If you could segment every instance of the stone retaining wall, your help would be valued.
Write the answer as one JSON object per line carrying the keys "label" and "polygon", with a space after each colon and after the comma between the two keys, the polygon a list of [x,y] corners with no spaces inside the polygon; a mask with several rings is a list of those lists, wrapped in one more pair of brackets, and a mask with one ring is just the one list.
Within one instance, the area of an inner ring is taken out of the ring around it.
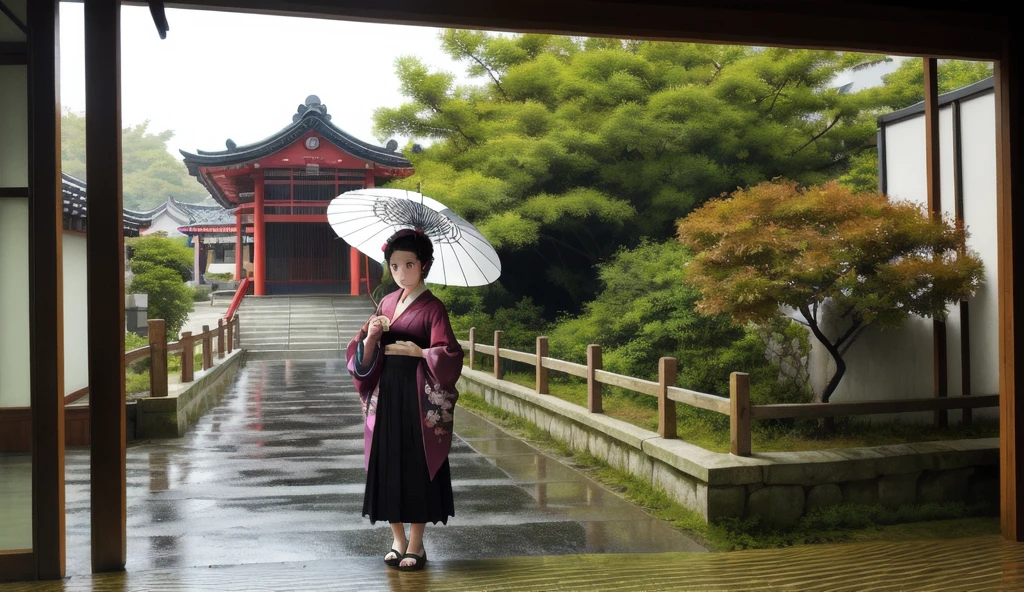
{"label": "stone retaining wall", "polygon": [[208,370],[196,372],[193,382],[171,388],[167,397],[147,398],[138,399],[135,404],[134,439],[140,439],[181,437],[207,410],[218,402],[233,378],[243,358],[243,350],[235,350],[222,360],[216,360],[216,365]]}
{"label": "stone retaining wall", "polygon": [[465,367],[458,385],[460,391],[481,395],[488,403],[526,419],[578,451],[586,451],[614,467],[650,481],[680,503],[702,515],[708,522],[725,517],[760,517],[764,523],[780,527],[793,524],[811,508],[847,503],[878,504],[895,509],[903,504],[950,501],[985,502],[998,509],[999,438],[919,443],[821,451],[756,453],[749,458],[713,452],[682,441],[661,439],[658,434],[600,414],[590,414],[587,409]]}

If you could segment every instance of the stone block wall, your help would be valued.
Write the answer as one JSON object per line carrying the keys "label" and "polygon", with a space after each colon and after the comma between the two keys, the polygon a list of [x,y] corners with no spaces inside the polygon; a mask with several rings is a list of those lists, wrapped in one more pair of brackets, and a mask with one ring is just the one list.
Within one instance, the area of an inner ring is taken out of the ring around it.
{"label": "stone block wall", "polygon": [[530,421],[575,450],[587,452],[618,469],[641,478],[666,491],[672,498],[711,521],[726,517],[759,517],[764,523],[778,527],[791,526],[811,509],[847,503],[878,505],[893,508],[912,503],[962,501],[969,504],[986,503],[998,510],[999,474],[999,445],[998,438],[905,444],[864,448],[782,453],[756,453],[748,458],[713,452],[679,440],[661,439],[657,434],[548,395],[539,395],[527,388],[466,368],[458,385],[460,389],[482,396],[488,403]]}

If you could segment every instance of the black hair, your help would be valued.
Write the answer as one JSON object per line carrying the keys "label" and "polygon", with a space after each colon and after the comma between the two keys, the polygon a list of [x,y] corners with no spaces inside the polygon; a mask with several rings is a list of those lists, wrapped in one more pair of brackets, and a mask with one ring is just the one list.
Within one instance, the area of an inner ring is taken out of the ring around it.
{"label": "black hair", "polygon": [[392,255],[396,251],[404,251],[413,253],[422,264],[424,278],[433,260],[433,246],[429,238],[424,233],[405,230],[397,233],[388,239],[384,250],[385,260],[389,266]]}

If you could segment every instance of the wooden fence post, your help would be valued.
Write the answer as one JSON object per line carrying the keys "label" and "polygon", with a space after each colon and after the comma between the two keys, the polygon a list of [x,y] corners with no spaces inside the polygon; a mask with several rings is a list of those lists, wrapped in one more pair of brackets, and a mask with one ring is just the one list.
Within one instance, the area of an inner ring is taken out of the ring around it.
{"label": "wooden fence post", "polygon": [[602,385],[595,379],[595,370],[602,370],[602,359],[601,346],[597,344],[590,344],[587,348],[587,379],[588,411],[592,413],[603,413],[602,394]]}
{"label": "wooden fence post", "polygon": [[234,337],[235,341],[234,346],[235,349],[240,349],[240,332],[240,314],[236,313],[233,318],[235,326]]}
{"label": "wooden fence post", "polygon": [[469,366],[471,369],[475,369],[476,352],[475,327],[471,327],[469,331]]}
{"label": "wooden fence post", "polygon": [[658,420],[658,434],[665,439],[677,439],[676,418],[676,402],[668,398],[668,386],[675,386],[677,368],[676,359],[672,357],[664,357],[659,360]]}
{"label": "wooden fence post", "polygon": [[221,317],[218,321],[217,348],[218,358],[222,360],[225,356],[225,338],[224,323]]}
{"label": "wooden fence post", "polygon": [[181,337],[180,342],[183,347],[181,354],[181,382],[184,383],[192,382],[194,379],[193,364],[194,352],[194,342],[190,331],[181,332]]}
{"label": "wooden fence post", "polygon": [[548,377],[548,369],[543,367],[543,358],[548,356],[549,346],[547,337],[543,336],[538,336],[536,342],[536,392],[539,394],[549,394]]}
{"label": "wooden fence post", "polygon": [[499,353],[502,331],[494,331],[494,340],[493,344],[494,350],[494,357],[493,374],[495,378],[502,379],[501,361]]}
{"label": "wooden fence post", "polygon": [[227,352],[228,354],[232,353],[234,345],[234,336],[233,338],[235,322],[233,317],[227,324]]}
{"label": "wooden fence post", "polygon": [[166,397],[168,393],[167,352],[166,329],[165,321],[160,319],[149,319],[148,324],[148,334],[150,349],[150,397]]}
{"label": "wooden fence post", "polygon": [[207,370],[213,367],[212,336],[208,325],[203,325],[203,337],[202,341],[203,345],[203,371]]}
{"label": "wooden fence post", "polygon": [[740,456],[751,456],[751,416],[749,390],[749,377],[748,373],[733,372],[730,376],[730,420],[731,442],[731,453]]}

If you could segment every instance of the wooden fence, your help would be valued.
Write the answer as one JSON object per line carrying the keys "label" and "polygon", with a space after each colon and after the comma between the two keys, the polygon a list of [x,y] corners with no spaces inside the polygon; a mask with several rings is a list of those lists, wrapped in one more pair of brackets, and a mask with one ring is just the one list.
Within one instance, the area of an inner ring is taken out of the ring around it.
{"label": "wooden fence", "polygon": [[[194,382],[194,363],[195,347],[202,344],[202,371],[214,367],[214,350],[219,360],[238,347],[240,318],[236,313],[230,321],[219,319],[217,327],[211,330],[208,325],[204,325],[202,333],[195,335],[188,331],[182,332],[179,341],[167,343],[165,320],[153,319],[148,321],[149,345],[126,352],[124,358],[125,366],[146,358],[150,358],[150,397],[166,397],[168,393],[168,354],[177,353],[181,356],[181,383]],[[212,345],[216,338],[216,351]]]}
{"label": "wooden fence", "polygon": [[537,337],[534,354],[501,348],[502,331],[495,331],[493,345],[476,343],[475,328],[470,328],[468,341],[458,340],[468,353],[470,368],[474,367],[477,353],[493,356],[493,374],[498,380],[503,378],[501,359],[533,365],[536,371],[535,392],[548,395],[548,371],[552,370],[585,379],[587,383],[587,409],[593,413],[602,413],[602,385],[616,386],[631,391],[656,397],[658,401],[658,434],[665,439],[676,439],[676,404],[680,403],[730,416],[731,454],[746,456],[751,455],[751,421],[759,419],[800,418],[801,419],[991,407],[999,407],[999,395],[978,395],[958,397],[830,403],[751,405],[749,375],[742,372],[731,372],[729,398],[695,391],[675,386],[677,366],[676,358],[664,357],[659,360],[658,382],[615,374],[602,369],[601,345],[592,344],[587,346],[587,364],[583,365],[548,357],[548,337]]}

